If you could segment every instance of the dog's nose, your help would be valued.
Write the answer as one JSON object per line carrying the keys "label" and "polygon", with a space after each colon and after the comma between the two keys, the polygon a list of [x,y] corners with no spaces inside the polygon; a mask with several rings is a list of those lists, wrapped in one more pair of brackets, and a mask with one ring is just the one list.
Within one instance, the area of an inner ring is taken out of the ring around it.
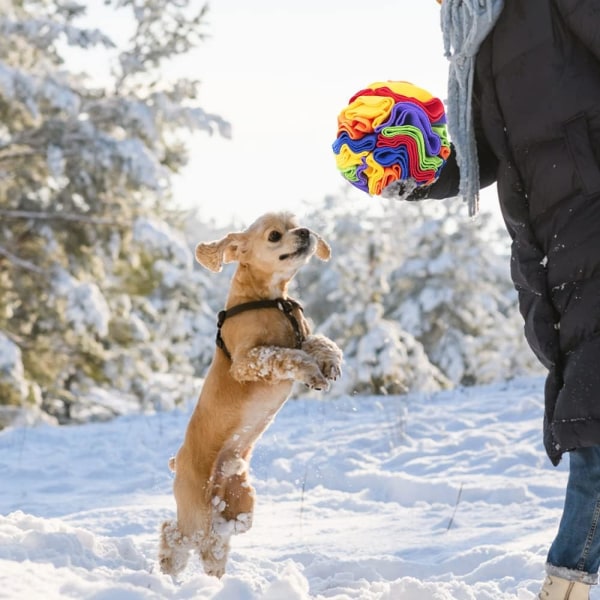
{"label": "dog's nose", "polygon": [[310,233],[308,229],[304,228],[299,228],[301,229],[296,230],[296,234],[303,240],[307,240],[309,237]]}

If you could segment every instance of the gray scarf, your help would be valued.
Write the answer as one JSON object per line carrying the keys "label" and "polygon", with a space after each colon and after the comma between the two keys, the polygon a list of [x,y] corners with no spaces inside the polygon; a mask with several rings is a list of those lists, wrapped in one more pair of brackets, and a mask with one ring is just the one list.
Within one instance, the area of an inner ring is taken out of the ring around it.
{"label": "gray scarf", "polygon": [[447,115],[449,135],[455,148],[460,175],[459,195],[468,203],[470,217],[476,215],[479,209],[479,167],[471,104],[475,62],[475,57],[482,42],[493,28],[504,5],[504,0],[443,0],[441,10],[441,25],[443,36],[445,55],[450,61],[448,81]]}

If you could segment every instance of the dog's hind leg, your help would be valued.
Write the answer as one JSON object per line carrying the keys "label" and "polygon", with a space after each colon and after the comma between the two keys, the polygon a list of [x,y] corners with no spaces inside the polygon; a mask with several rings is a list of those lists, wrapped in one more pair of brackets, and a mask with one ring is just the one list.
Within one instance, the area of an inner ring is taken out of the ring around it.
{"label": "dog's hind leg", "polygon": [[227,523],[232,530],[231,534],[242,533],[250,529],[252,522],[255,495],[253,489],[248,480],[248,463],[242,458],[234,454],[222,453],[218,460],[212,480],[213,530],[218,523]]}
{"label": "dog's hind leg", "polygon": [[229,449],[221,452],[217,459],[211,480],[210,500],[212,509],[212,520],[209,535],[203,539],[199,550],[205,570],[208,574],[220,577],[224,574],[232,535],[245,532],[251,527],[254,507],[254,491],[248,481],[248,463]]}
{"label": "dog's hind leg", "polygon": [[252,521],[253,494],[245,492],[243,500],[235,506],[230,493],[226,495],[231,501],[223,500],[218,496],[213,496],[213,512],[211,528],[209,534],[200,541],[199,550],[203,565],[206,573],[220,578],[225,572],[230,546],[230,540],[233,535],[245,532],[251,527]]}
{"label": "dog's hind leg", "polygon": [[215,531],[211,531],[209,535],[198,541],[197,549],[201,559],[206,574],[220,578],[225,574],[226,566],[229,554],[231,533],[227,534],[222,531],[219,530]]}
{"label": "dog's hind leg", "polygon": [[175,464],[175,478],[173,486],[173,491],[177,506],[177,519],[164,522],[162,529],[159,557],[162,572],[174,575],[180,572],[186,567],[190,551],[197,547],[198,543],[210,529],[210,507],[205,498],[206,484],[197,474],[186,467],[189,463],[178,454]]}

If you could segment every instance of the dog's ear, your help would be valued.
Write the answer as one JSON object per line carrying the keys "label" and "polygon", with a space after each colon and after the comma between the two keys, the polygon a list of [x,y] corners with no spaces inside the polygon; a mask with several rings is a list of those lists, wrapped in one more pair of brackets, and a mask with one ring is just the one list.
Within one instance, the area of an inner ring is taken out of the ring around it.
{"label": "dog's ear", "polygon": [[331,255],[331,248],[321,237],[317,235],[317,245],[316,249],[315,254],[320,260],[324,261],[328,261]]}
{"label": "dog's ear", "polygon": [[195,255],[196,259],[201,265],[214,272],[221,272],[223,263],[229,263],[238,259],[238,253],[244,237],[242,233],[229,233],[226,237],[220,240],[207,243],[199,243],[195,249]]}

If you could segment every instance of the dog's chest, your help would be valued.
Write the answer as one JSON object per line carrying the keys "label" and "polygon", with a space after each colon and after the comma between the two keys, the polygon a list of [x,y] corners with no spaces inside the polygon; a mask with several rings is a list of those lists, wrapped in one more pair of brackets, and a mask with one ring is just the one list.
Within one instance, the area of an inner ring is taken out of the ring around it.
{"label": "dog's chest", "polygon": [[308,329],[301,314],[295,319],[298,324],[299,335],[297,334],[293,325],[289,318],[276,309],[250,311],[227,320],[222,326],[221,333],[224,340],[231,352],[238,345],[245,347],[267,346],[292,348],[298,347],[300,338],[305,337],[308,333]]}

